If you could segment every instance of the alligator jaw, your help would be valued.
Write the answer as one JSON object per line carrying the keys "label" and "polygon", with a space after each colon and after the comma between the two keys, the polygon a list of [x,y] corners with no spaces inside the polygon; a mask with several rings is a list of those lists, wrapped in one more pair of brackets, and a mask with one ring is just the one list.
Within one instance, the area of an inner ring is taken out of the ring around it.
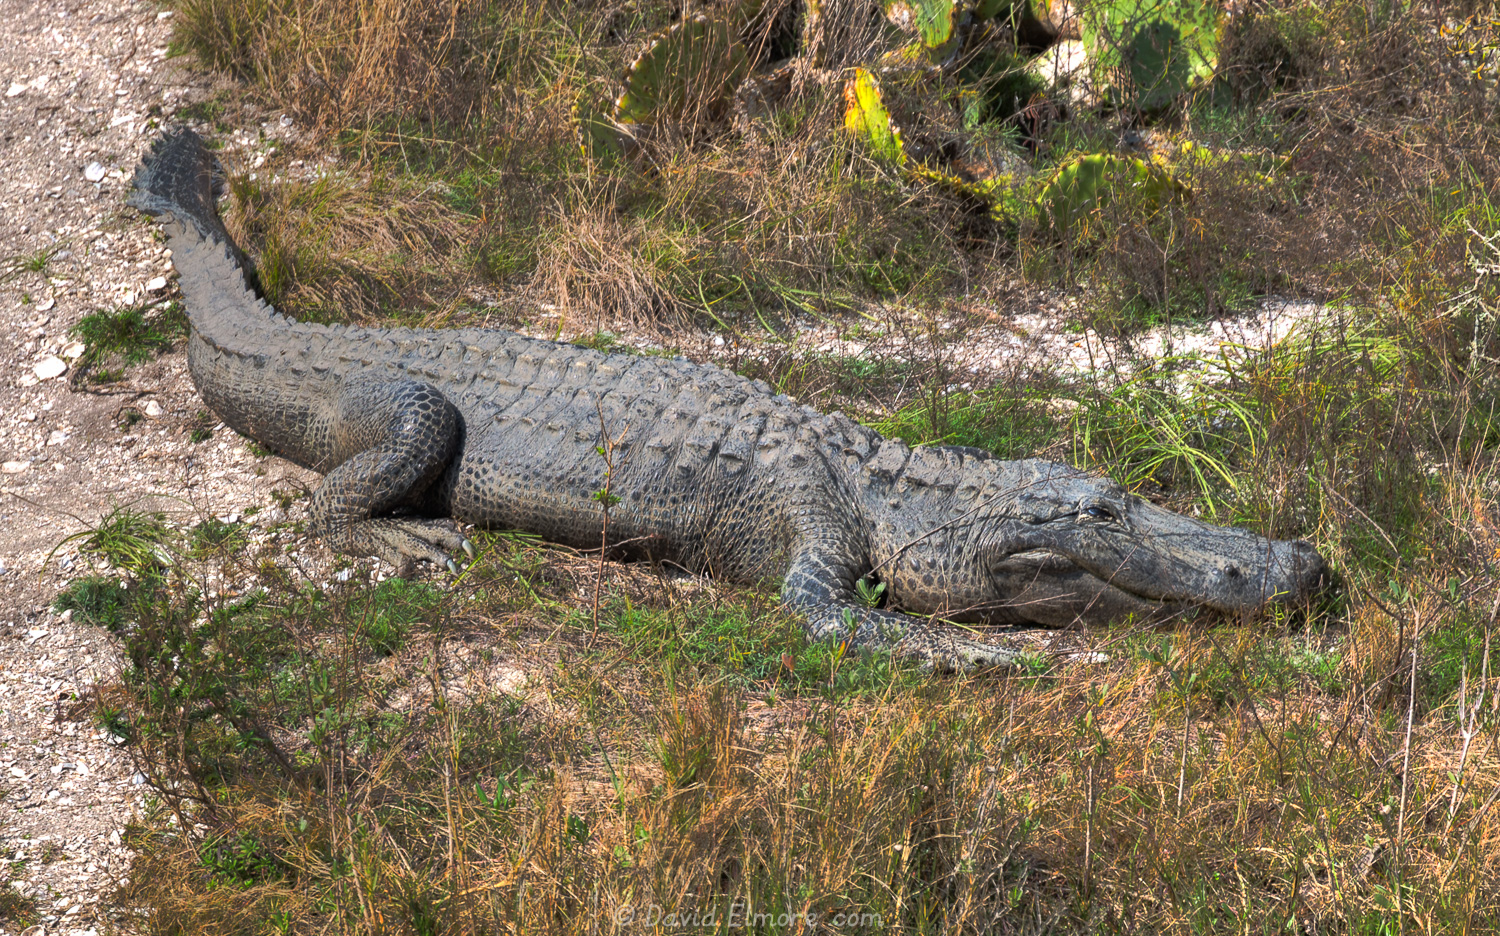
{"label": "alligator jaw", "polygon": [[1124,620],[1128,618],[1158,620],[1187,609],[1188,604],[1160,600],[1133,594],[1088,571],[1063,554],[1047,549],[1033,549],[1011,554],[991,571],[1001,592],[1009,597],[1002,605],[982,617],[994,623],[1028,622],[1052,626],[1066,626],[1081,621],[1091,623]]}

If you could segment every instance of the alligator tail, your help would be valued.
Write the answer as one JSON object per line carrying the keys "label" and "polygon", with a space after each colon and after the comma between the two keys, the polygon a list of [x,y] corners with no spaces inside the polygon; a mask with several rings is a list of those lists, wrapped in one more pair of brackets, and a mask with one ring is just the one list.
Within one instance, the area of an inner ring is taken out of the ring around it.
{"label": "alligator tail", "polygon": [[128,204],[153,217],[167,213],[197,227],[200,236],[228,245],[232,242],[218,215],[215,202],[222,192],[223,177],[216,161],[199,136],[191,129],[183,127],[160,139],[144,159],[134,178],[134,190],[127,199]]}
{"label": "alligator tail", "polygon": [[217,209],[217,199],[222,190],[223,174],[214,156],[194,131],[183,126],[167,134],[152,147],[137,171],[128,204],[151,216],[171,216],[162,218],[190,320],[196,331],[218,344],[232,336],[237,328],[258,323],[284,324],[286,320],[274,312],[259,296],[258,283],[248,263],[225,229]]}

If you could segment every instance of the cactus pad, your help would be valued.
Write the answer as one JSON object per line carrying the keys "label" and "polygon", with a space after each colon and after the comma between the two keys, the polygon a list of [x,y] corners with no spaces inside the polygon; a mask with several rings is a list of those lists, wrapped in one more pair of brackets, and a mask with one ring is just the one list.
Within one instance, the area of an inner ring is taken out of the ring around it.
{"label": "cactus pad", "polygon": [[883,99],[879,83],[874,74],[858,67],[844,89],[845,111],[845,127],[868,146],[875,155],[900,165],[907,161],[900,128],[893,121]]}
{"label": "cactus pad", "polygon": [[1082,24],[1082,36],[1100,84],[1109,88],[1116,102],[1145,110],[1161,110],[1183,93],[1196,88],[1212,78],[1217,68],[1221,35],[1226,17],[1218,0],[1097,0],[1086,8]]}
{"label": "cactus pad", "polygon": [[599,112],[586,96],[578,99],[573,106],[572,111],[581,150],[586,158],[603,166],[609,166],[626,156],[632,150],[634,141],[628,134],[606,114]]}
{"label": "cactus pad", "polygon": [[1059,232],[1071,230],[1098,209],[1116,199],[1127,197],[1145,213],[1153,213],[1169,201],[1188,196],[1189,189],[1164,167],[1140,158],[1097,153],[1080,155],[1061,166],[1043,187],[1035,203],[1040,214]]}
{"label": "cactus pad", "polygon": [[731,23],[701,15],[678,23],[654,37],[648,49],[631,64],[624,77],[624,90],[615,102],[613,119],[621,125],[648,124],[664,119],[697,121],[723,118],[732,92],[749,71],[748,56]]}
{"label": "cactus pad", "polygon": [[929,60],[936,64],[950,59],[962,46],[962,28],[969,21],[969,12],[964,0],[883,0],[882,5],[886,18],[904,31],[916,34]]}

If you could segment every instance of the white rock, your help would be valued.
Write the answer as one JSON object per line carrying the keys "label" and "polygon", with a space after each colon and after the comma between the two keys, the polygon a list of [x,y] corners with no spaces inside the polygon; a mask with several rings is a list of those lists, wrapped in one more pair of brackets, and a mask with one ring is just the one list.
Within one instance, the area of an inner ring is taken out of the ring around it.
{"label": "white rock", "polygon": [[46,443],[47,446],[54,446],[59,445],[66,441],[69,437],[67,433],[61,430],[53,430],[50,434]]}
{"label": "white rock", "polygon": [[165,277],[161,276],[157,276],[148,281],[146,285],[147,291],[152,292],[160,291],[166,287],[167,281]]}
{"label": "white rock", "polygon": [[23,93],[27,90],[28,86],[22,83],[13,82],[9,86],[5,96],[8,98],[13,98]]}
{"label": "white rock", "polygon": [[80,341],[73,341],[63,347],[60,353],[65,360],[74,360],[82,356],[86,349],[84,343]]}
{"label": "white rock", "polygon": [[50,296],[38,304],[36,308],[38,312],[45,312],[51,310],[55,304],[55,298]]}
{"label": "white rock", "polygon": [[34,365],[33,371],[38,380],[46,380],[55,378],[63,374],[67,369],[67,364],[60,358],[54,355],[46,358]]}
{"label": "white rock", "polygon": [[96,183],[102,181],[105,177],[107,173],[105,167],[100,163],[95,161],[88,164],[84,170],[84,176],[87,181]]}
{"label": "white rock", "polygon": [[146,403],[144,411],[147,416],[153,418],[161,417],[166,412],[158,401],[152,399]]}
{"label": "white rock", "polygon": [[18,474],[26,471],[30,463],[25,461],[7,461],[0,465],[0,473],[11,474]]}

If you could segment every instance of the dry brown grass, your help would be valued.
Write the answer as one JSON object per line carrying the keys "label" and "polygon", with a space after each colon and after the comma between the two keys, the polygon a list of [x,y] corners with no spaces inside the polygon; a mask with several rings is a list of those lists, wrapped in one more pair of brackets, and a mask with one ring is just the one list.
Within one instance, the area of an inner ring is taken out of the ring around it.
{"label": "dry brown grass", "polygon": [[485,77],[469,66],[467,43],[483,6],[470,0],[365,0],[361,2],[270,0],[186,0],[179,4],[177,40],[207,63],[257,83],[284,109],[319,127],[335,131],[364,124],[413,119],[428,125],[475,117],[471,110]]}
{"label": "dry brown grass", "polygon": [[[356,773],[326,773],[327,786],[262,786],[255,801],[219,800],[204,833],[186,839],[168,831],[133,840],[143,852],[125,899],[151,909],[153,931],[260,932],[280,918],[294,931],[633,932],[649,914],[791,916],[790,931],[812,931],[808,920],[863,913],[854,932],[1238,932],[1295,926],[1317,932],[1384,932],[1385,921],[1404,918],[1421,931],[1456,931],[1500,913],[1500,888],[1486,872],[1500,847],[1491,795],[1499,779],[1493,725],[1421,717],[1407,727],[1407,656],[1392,635],[1409,625],[1363,615],[1350,634],[1342,693],[1300,679],[1266,687],[1264,639],[1246,630],[1178,634],[1164,654],[1057,671],[1042,681],[998,680],[889,688],[866,699],[773,701],[716,683],[657,683],[655,714],[595,749],[596,735],[588,709],[524,710],[514,722],[535,752],[544,737],[573,736],[576,754],[525,784],[513,766],[477,766],[472,754],[495,710],[449,704],[416,719],[387,754]],[[204,848],[219,835],[242,835],[280,862],[280,881],[228,888],[204,869]],[[1484,711],[1497,686],[1475,675],[1466,702]],[[488,805],[496,776],[509,777],[509,805]],[[598,666],[570,655],[568,670]],[[569,698],[567,685],[554,683],[548,695]]]}
{"label": "dry brown grass", "polygon": [[463,298],[463,287],[479,275],[476,243],[483,235],[478,225],[449,208],[434,191],[372,173],[326,172],[314,180],[261,184],[241,174],[230,182],[235,208],[225,219],[238,244],[256,254],[256,274],[268,302],[312,320],[364,322],[420,309],[439,319]]}

